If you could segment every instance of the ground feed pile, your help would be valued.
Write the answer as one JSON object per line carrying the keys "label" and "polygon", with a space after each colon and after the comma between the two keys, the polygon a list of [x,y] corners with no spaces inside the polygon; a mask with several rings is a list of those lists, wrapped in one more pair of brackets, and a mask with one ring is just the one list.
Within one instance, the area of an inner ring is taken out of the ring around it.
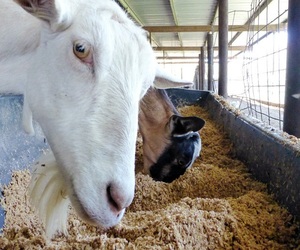
{"label": "ground feed pile", "polygon": [[[196,115],[206,119],[206,125],[201,132],[203,149],[201,155],[190,170],[182,177],[170,184],[154,181],[149,177],[137,172],[136,181],[136,192],[134,201],[127,211],[125,217],[117,227],[105,231],[88,225],[82,222],[70,208],[69,225],[69,233],[67,237],[59,235],[51,241],[45,238],[42,227],[37,218],[30,208],[26,196],[26,188],[30,179],[29,171],[15,172],[11,183],[8,187],[4,187],[4,198],[1,203],[7,211],[6,224],[0,242],[0,249],[300,249],[299,228],[289,213],[278,205],[266,191],[266,186],[252,179],[243,163],[236,159],[232,153],[230,141],[222,134],[218,128],[209,118],[207,113],[201,107],[187,106],[180,109],[184,116]],[[136,162],[138,166],[142,164],[140,138],[137,144],[137,158]]]}

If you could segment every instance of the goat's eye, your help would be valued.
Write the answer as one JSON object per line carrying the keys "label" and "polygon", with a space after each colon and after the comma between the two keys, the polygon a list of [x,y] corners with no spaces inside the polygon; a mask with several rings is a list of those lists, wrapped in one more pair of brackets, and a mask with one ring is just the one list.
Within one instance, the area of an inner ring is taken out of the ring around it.
{"label": "goat's eye", "polygon": [[178,159],[177,162],[179,166],[183,166],[185,163],[186,162],[182,159]]}
{"label": "goat's eye", "polygon": [[89,56],[91,52],[91,47],[87,42],[83,41],[75,41],[73,45],[73,51],[76,56],[80,59],[84,59],[88,57],[90,57]]}

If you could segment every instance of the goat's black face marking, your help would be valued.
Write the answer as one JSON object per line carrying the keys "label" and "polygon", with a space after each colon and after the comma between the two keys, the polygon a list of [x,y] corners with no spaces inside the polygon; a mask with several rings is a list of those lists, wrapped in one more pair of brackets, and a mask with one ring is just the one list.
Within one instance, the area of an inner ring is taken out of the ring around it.
{"label": "goat's black face marking", "polygon": [[166,148],[155,164],[150,167],[150,175],[154,180],[161,181],[169,183],[182,176],[193,161],[195,157],[195,150],[198,150],[201,143],[201,138],[200,140],[199,134],[196,134],[192,136],[173,137],[171,138],[169,147]]}

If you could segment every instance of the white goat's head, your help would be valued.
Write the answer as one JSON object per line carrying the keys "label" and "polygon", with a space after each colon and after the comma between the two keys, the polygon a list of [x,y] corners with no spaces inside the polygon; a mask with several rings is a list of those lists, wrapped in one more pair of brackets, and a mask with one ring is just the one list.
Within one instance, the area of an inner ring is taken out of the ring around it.
{"label": "white goat's head", "polygon": [[26,83],[24,90],[24,123],[27,131],[32,132],[31,115],[39,122],[52,149],[67,186],[67,191],[73,205],[82,218],[91,223],[107,227],[117,224],[122,217],[125,209],[132,201],[134,194],[134,185],[135,181],[134,168],[135,146],[138,122],[139,101],[152,83],[156,82],[157,87],[167,87],[176,85],[188,85],[189,83],[175,82],[156,69],[156,64],[153,52],[143,30],[135,26],[114,1],[88,0],[16,0],[28,12],[37,18],[36,22],[41,22],[41,30],[37,47],[31,52]]}

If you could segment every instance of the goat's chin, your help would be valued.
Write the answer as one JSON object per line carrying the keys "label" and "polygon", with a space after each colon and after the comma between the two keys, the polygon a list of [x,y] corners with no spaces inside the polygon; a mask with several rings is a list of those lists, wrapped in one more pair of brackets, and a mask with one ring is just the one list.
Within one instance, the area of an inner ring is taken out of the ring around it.
{"label": "goat's chin", "polygon": [[82,201],[74,190],[70,196],[71,203],[77,214],[83,221],[91,225],[96,226],[103,229],[107,229],[117,225],[119,223],[123,216],[125,212],[125,208],[116,215],[116,214],[110,207],[108,203],[106,207],[102,207],[101,212],[99,208],[98,208],[94,211],[93,209],[89,209],[90,206],[87,205],[86,202]]}
{"label": "goat's chin", "polygon": [[93,219],[91,215],[88,214],[88,213],[82,204],[79,200],[78,195],[77,197],[76,193],[73,193],[70,197],[71,202],[72,206],[75,210],[77,214],[80,218],[80,219],[89,224],[96,226],[98,225],[95,219]]}
{"label": "goat's chin", "polygon": [[122,210],[124,211],[121,211],[118,217],[111,217],[111,219],[103,219],[101,220],[94,218],[87,213],[82,207],[83,206],[79,204],[73,205],[75,204],[72,204],[77,214],[80,218],[84,222],[96,227],[98,227],[105,230],[115,226],[120,222],[123,217],[124,213],[125,213],[125,209]]}

